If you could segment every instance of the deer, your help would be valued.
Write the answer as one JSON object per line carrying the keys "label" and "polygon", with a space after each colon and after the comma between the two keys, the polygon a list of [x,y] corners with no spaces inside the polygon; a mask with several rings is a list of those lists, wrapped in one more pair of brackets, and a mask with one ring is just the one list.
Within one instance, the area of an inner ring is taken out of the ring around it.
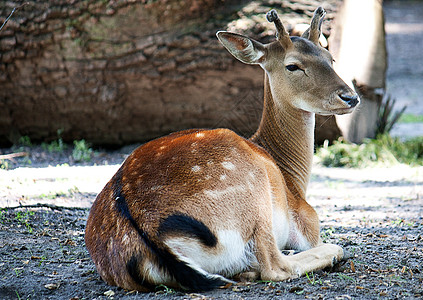
{"label": "deer", "polygon": [[[332,266],[343,259],[344,251],[339,245],[322,243],[318,213],[306,202],[306,190],[311,171],[314,146],[314,114],[330,115],[351,113],[359,103],[359,96],[334,72],[332,55],[318,43],[325,11],[320,7],[315,10],[309,27],[302,36],[290,37],[274,9],[266,14],[268,21],[274,23],[277,31],[276,40],[266,45],[240,34],[223,31],[216,32],[218,40],[235,58],[246,64],[259,65],[264,71],[264,108],[258,129],[250,139],[245,138],[228,129],[191,129],[170,134],[145,143],[131,153],[94,201],[87,220],[85,234],[86,246],[100,276],[107,283],[127,290],[152,291],[158,285],[192,291],[205,291],[230,285],[240,279],[280,281],[291,280],[307,273]],[[293,255],[283,255],[283,249],[297,250]]]}

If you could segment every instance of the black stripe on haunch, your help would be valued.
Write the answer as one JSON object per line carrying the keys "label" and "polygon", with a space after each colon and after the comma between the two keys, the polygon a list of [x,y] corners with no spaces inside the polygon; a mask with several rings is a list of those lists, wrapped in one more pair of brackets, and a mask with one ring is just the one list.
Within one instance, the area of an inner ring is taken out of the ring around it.
{"label": "black stripe on haunch", "polygon": [[[147,233],[140,229],[136,222],[133,218],[131,214],[124,195],[122,191],[122,168],[114,175],[114,198],[116,202],[116,208],[119,213],[129,221],[142,239],[145,244],[151,251],[157,260],[156,262],[158,266],[162,271],[166,272],[171,276],[185,289],[196,291],[205,291],[215,289],[228,283],[219,278],[210,278],[189,267],[185,262],[178,260],[176,256],[170,252],[166,248],[162,248],[155,244],[150,238]],[[134,280],[144,286],[151,285],[140,278],[138,271],[135,265],[137,261],[133,256],[127,264],[127,271]]]}
{"label": "black stripe on haunch", "polygon": [[202,242],[205,246],[211,247],[216,246],[217,242],[217,238],[216,237],[205,224],[187,215],[180,213],[176,213],[178,214],[171,215],[162,221],[158,229],[160,235],[168,233],[176,232],[184,234],[184,235],[196,238]]}

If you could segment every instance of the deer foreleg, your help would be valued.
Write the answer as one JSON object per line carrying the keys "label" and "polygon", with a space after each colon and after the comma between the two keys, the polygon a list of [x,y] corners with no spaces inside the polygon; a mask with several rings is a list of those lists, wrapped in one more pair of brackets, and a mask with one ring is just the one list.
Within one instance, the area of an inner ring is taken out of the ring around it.
{"label": "deer foreleg", "polygon": [[299,276],[318,270],[333,266],[336,263],[343,259],[344,255],[344,251],[340,246],[333,244],[323,244],[321,245],[306,251],[288,257],[291,264],[294,272]]}

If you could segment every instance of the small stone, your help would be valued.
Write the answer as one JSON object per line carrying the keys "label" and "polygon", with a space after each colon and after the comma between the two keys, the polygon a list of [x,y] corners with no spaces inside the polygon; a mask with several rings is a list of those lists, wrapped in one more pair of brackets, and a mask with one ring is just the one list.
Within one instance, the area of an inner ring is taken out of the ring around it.
{"label": "small stone", "polygon": [[104,295],[108,297],[113,297],[115,294],[115,292],[111,290],[107,290],[109,291],[104,292]]}
{"label": "small stone", "polygon": [[48,284],[44,285],[45,288],[51,290],[55,290],[59,288],[60,284],[58,283],[51,283],[53,284]]}

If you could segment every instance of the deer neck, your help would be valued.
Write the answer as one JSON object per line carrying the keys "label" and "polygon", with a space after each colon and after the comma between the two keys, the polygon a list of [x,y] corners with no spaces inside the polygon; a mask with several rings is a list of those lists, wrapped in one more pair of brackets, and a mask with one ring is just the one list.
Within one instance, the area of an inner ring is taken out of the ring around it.
{"label": "deer neck", "polygon": [[284,95],[273,96],[267,75],[265,73],[264,102],[264,108],[261,122],[257,131],[251,138],[252,141],[266,149],[276,162],[282,173],[286,182],[288,188],[295,198],[301,198],[305,200],[306,190],[308,183],[312,165],[313,152],[314,146],[314,114],[301,110],[290,105],[283,97]]}

